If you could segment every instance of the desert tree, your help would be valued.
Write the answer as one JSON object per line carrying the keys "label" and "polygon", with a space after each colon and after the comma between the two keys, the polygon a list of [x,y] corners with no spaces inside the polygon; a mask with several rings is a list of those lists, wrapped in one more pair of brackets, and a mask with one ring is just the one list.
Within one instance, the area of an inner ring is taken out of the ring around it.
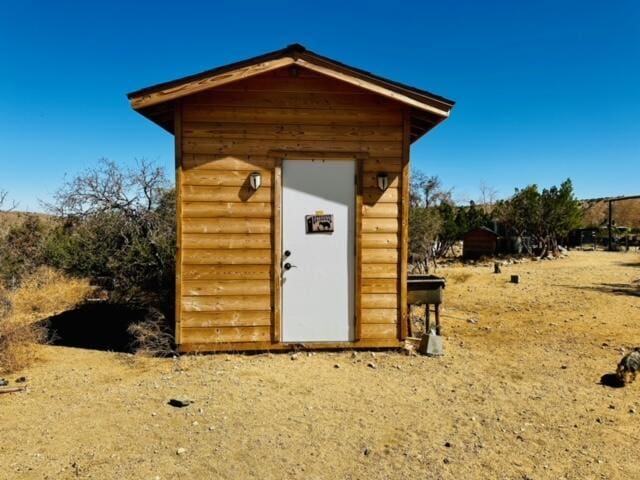
{"label": "desert tree", "polygon": [[145,160],[137,161],[134,168],[123,168],[111,160],[101,159],[97,166],[90,168],[67,181],[54,195],[54,200],[46,207],[61,220],[47,248],[50,262],[69,273],[90,278],[95,282],[108,284],[116,301],[160,305],[169,312],[173,296],[175,241],[175,194],[162,169]]}
{"label": "desert tree", "polygon": [[566,179],[559,187],[553,186],[548,189],[544,189],[540,197],[541,203],[541,224],[539,228],[540,236],[543,246],[542,257],[551,254],[556,256],[559,252],[559,241],[567,236],[570,231],[580,226],[582,221],[582,210],[580,206],[580,202],[575,197],[572,183],[570,179]]}
{"label": "desert tree", "polygon": [[522,242],[528,254],[539,254],[540,256],[557,255],[559,248],[559,240],[567,235],[573,229],[581,226],[582,210],[579,202],[575,197],[571,180],[567,179],[558,187],[554,186],[540,191],[537,185],[530,185],[521,189],[517,189],[513,197],[497,203],[496,214],[514,237],[521,240],[529,237],[533,242]]}
{"label": "desert tree", "polygon": [[453,252],[454,245],[470,230],[479,226],[489,226],[491,218],[489,215],[471,201],[469,207],[457,206],[453,199],[453,190],[444,188],[440,179],[436,176],[428,176],[420,171],[413,171],[412,175],[411,184],[409,229],[410,237],[409,249],[413,266],[417,271],[427,271],[430,263],[437,268],[437,260]]}
{"label": "desert tree", "polygon": [[441,180],[436,176],[428,176],[424,172],[417,170],[412,172],[410,194],[409,237],[409,249],[414,269],[420,272],[428,271],[430,262],[437,268],[436,260],[442,254],[443,246],[441,239],[441,235],[443,227],[443,220],[448,220],[447,216],[443,218],[441,210],[445,205],[452,205],[452,191],[443,189]]}

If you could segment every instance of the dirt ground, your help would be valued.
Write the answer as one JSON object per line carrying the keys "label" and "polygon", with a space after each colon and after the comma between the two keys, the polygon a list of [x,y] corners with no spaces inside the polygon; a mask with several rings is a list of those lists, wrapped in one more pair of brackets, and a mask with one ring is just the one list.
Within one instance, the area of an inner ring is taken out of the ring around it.
{"label": "dirt ground", "polygon": [[[403,479],[407,478],[488,479],[541,479],[640,478],[640,381],[622,389],[600,385],[601,376],[615,371],[621,348],[640,345],[640,284],[640,255],[634,253],[574,252],[566,259],[506,265],[501,275],[493,275],[493,265],[447,267],[441,271],[448,279],[444,325],[446,355],[440,358],[412,357],[396,351],[301,354],[294,361],[289,354],[187,356],[176,359],[146,359],[123,354],[50,346],[41,348],[38,364],[9,378],[25,375],[29,383],[28,392],[0,395],[0,478],[193,479],[303,479]],[[168,400],[184,394],[196,402],[182,410],[167,405]],[[521,284],[509,284],[509,275],[520,274]]]}

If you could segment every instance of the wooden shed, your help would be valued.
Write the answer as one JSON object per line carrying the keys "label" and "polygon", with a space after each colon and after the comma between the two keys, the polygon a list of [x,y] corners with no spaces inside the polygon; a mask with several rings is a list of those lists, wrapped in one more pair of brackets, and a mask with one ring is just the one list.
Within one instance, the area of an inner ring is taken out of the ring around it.
{"label": "wooden shed", "polygon": [[128,97],[134,109],[175,136],[178,241],[176,291],[176,341],[182,351],[269,350],[296,348],[347,348],[396,347],[407,334],[406,290],[409,192],[409,150],[412,143],[449,116],[453,104],[451,100],[368,73],[314,53],[297,44],[264,55],[130,93]]}
{"label": "wooden shed", "polygon": [[494,231],[486,227],[478,227],[466,233],[463,238],[463,257],[472,259],[481,257],[482,256],[491,256],[497,254],[498,234]]}

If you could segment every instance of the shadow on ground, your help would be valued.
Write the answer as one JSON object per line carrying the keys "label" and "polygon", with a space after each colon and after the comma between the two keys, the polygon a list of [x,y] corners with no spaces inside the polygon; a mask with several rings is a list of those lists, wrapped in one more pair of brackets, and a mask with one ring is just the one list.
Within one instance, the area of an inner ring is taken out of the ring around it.
{"label": "shadow on ground", "polygon": [[587,290],[618,295],[626,295],[640,297],[640,283],[636,281],[630,284],[618,283],[603,283],[598,285],[588,286],[564,285],[554,285],[558,287],[570,288],[578,290]]}
{"label": "shadow on ground", "polygon": [[600,383],[601,385],[612,388],[620,388],[624,387],[624,383],[613,373],[608,373],[601,376]]}
{"label": "shadow on ground", "polygon": [[623,266],[633,267],[640,268],[640,261],[623,261],[625,262],[620,262],[620,265]]}
{"label": "shadow on ground", "polygon": [[52,345],[82,348],[106,351],[127,352],[132,352],[134,338],[127,330],[130,325],[141,321],[145,315],[145,311],[118,304],[98,303],[87,303],[78,308],[50,317],[42,322],[48,328],[49,342]]}

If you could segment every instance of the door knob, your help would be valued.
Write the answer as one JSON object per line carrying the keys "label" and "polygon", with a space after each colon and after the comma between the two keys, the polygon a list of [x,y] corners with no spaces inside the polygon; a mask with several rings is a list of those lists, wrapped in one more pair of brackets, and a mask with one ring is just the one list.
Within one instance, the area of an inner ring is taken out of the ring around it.
{"label": "door knob", "polygon": [[284,255],[284,257],[289,257],[291,255],[291,251],[287,250],[285,250]]}
{"label": "door knob", "polygon": [[287,262],[287,263],[284,264],[284,269],[286,270],[290,270],[292,268],[296,268],[296,266],[291,264]]}

